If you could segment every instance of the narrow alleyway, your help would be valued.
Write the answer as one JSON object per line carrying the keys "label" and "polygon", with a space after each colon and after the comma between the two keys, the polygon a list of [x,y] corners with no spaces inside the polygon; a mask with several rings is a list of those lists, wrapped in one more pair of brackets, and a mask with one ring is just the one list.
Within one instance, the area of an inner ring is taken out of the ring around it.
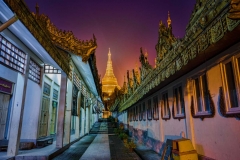
{"label": "narrow alleyway", "polygon": [[125,147],[123,143],[117,136],[113,134],[113,130],[110,126],[109,128],[107,122],[99,122],[95,123],[91,131],[90,130],[90,134],[84,137],[77,142],[70,146],[70,148],[66,150],[66,151],[54,158],[54,160],[86,160],[138,160],[142,159],[134,152],[131,152]]}

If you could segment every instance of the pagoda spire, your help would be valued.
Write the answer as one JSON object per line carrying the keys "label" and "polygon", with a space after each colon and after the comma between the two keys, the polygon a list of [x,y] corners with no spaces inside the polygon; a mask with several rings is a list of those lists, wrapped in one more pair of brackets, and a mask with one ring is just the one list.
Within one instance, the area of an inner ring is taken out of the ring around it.
{"label": "pagoda spire", "polygon": [[167,18],[168,28],[171,24],[170,14],[168,10],[168,20]]}
{"label": "pagoda spire", "polygon": [[36,11],[36,15],[39,15],[39,7],[37,2],[35,7]]}
{"label": "pagoda spire", "polygon": [[120,88],[118,84],[117,80],[114,74],[113,69],[111,57],[111,52],[109,47],[108,58],[106,72],[102,80],[102,92],[108,92],[106,93],[110,94],[114,91],[115,87],[119,88],[120,90]]}
{"label": "pagoda spire", "polygon": [[107,77],[105,76],[110,77],[114,77],[115,79],[115,76],[113,72],[113,70],[111,56],[110,48],[109,47],[108,58],[106,72],[104,77]]}

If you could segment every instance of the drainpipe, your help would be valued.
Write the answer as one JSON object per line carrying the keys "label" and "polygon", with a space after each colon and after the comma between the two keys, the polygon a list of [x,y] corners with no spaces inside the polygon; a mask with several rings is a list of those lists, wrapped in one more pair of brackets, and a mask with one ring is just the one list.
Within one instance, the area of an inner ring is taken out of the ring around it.
{"label": "drainpipe", "polygon": [[18,20],[18,16],[17,18],[16,13],[14,16],[0,26],[0,32],[1,32],[5,29],[7,28],[12,24]]}

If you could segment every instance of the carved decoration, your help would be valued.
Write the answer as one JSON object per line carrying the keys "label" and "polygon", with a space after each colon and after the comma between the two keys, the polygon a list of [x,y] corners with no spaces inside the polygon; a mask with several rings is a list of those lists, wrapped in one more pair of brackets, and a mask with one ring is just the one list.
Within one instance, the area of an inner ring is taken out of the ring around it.
{"label": "carved decoration", "polygon": [[212,44],[218,41],[223,38],[224,34],[232,30],[240,24],[240,20],[232,20],[228,18],[229,7],[231,2],[226,0],[222,1],[218,1],[202,0],[198,1],[193,12],[186,30],[186,34],[184,38],[178,40],[172,35],[171,30],[172,30],[171,25],[167,27],[160,21],[159,28],[159,36],[157,45],[155,46],[157,51],[156,66],[154,69],[147,67],[149,64],[147,60],[147,57],[143,54],[142,49],[140,50],[141,54],[139,59],[142,65],[140,69],[141,80],[141,84],[130,94],[128,92],[128,98],[124,101],[120,102],[120,107],[119,111],[125,110],[133,104],[134,104],[145,95],[153,88],[157,86],[169,77],[174,74],[184,66],[188,64],[191,60],[195,58],[205,50]]}
{"label": "carved decoration", "polygon": [[36,18],[38,22],[44,30],[48,31],[48,33],[50,36],[53,43],[58,46],[73,53],[82,57],[82,61],[85,62],[87,62],[91,54],[95,52],[95,50],[97,47],[96,39],[94,35],[93,34],[93,39],[88,40],[84,41],[79,40],[73,35],[72,31],[63,31],[59,29],[51,23],[50,19],[45,15],[43,14],[40,15],[32,13],[35,18]]}
{"label": "carved decoration", "polygon": [[186,51],[182,53],[183,66],[184,65],[186,65],[187,64],[189,59],[188,60],[188,55],[189,55]]}
{"label": "carved decoration", "polygon": [[40,27],[39,23],[37,22],[35,18],[30,12],[26,6],[23,0],[5,0],[6,3],[16,14],[19,19],[28,29],[32,34],[39,42],[45,49],[49,54],[63,70],[64,72],[68,74],[69,72],[69,63],[70,57],[64,51],[60,50],[54,45],[52,43],[49,37],[48,32]]}
{"label": "carved decoration", "polygon": [[214,43],[221,39],[224,35],[224,33],[221,21],[219,20],[211,29],[211,34],[212,42]]}
{"label": "carved decoration", "polygon": [[219,112],[220,112],[222,116],[227,117],[231,117],[240,118],[240,113],[231,114],[227,114],[225,102],[224,97],[223,89],[221,86],[219,89]]}
{"label": "carved decoration", "polygon": [[207,37],[207,35],[205,32],[203,35],[202,33],[199,37],[198,42],[198,50],[199,52],[203,51],[208,47],[209,41]]}
{"label": "carved decoration", "polygon": [[190,47],[191,49],[190,55],[191,59],[193,59],[197,56],[198,50],[197,52],[197,47],[196,43],[194,44]]}
{"label": "carved decoration", "polygon": [[140,54],[141,52],[139,59],[140,63],[141,61],[142,68],[148,69],[152,69],[152,66],[149,64],[147,55],[145,53],[145,56],[142,50],[142,46],[140,49]]}
{"label": "carved decoration", "polygon": [[169,27],[167,27],[161,22],[163,21],[160,21],[159,26],[159,35],[158,42],[155,48],[156,48],[157,54],[157,58],[158,62],[156,63],[158,63],[165,57],[167,52],[171,49],[174,42],[176,42],[176,39],[172,33],[172,27],[170,23]]}
{"label": "carved decoration", "polygon": [[229,12],[229,16],[227,16],[231,19],[235,19],[234,20],[238,19],[239,21],[240,17],[240,0],[231,0],[231,8]]}
{"label": "carved decoration", "polygon": [[181,69],[183,65],[182,62],[181,58],[179,57],[176,61],[176,69],[179,70]]}
{"label": "carved decoration", "polygon": [[240,22],[240,20],[234,20],[230,19],[227,17],[226,16],[227,26],[229,31],[232,31]]}

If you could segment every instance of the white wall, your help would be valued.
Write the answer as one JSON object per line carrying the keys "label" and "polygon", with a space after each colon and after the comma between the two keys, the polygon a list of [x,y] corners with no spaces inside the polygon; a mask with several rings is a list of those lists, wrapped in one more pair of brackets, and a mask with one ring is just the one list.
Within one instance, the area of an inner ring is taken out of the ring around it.
{"label": "white wall", "polygon": [[40,108],[41,99],[42,91],[41,86],[38,84],[29,79],[28,80],[25,103],[23,118],[22,130],[21,135],[21,139],[27,140],[26,139],[32,140],[36,140],[37,139],[38,123]]}
{"label": "white wall", "polygon": [[[139,129],[144,130],[148,129],[148,136],[161,141],[161,142],[165,142],[167,138],[175,139],[180,137],[184,135],[191,140],[195,148],[199,154],[204,155],[208,157],[220,160],[230,159],[235,160],[239,159],[240,155],[240,126],[239,119],[233,118],[227,118],[222,116],[219,111],[219,87],[222,87],[222,82],[219,61],[223,56],[228,55],[232,53],[240,53],[240,42],[234,46],[223,52],[214,58],[205,63],[183,76],[179,78],[173,82],[167,85],[153,95],[144,99],[140,102],[141,104],[144,100],[146,103],[148,99],[158,95],[160,101],[162,92],[168,91],[170,112],[172,113],[173,97],[173,87],[181,82],[183,89],[185,106],[185,110],[186,118],[179,120],[173,118],[171,113],[171,119],[166,121],[161,119],[161,108],[159,104],[159,116],[160,120],[142,121],[135,121],[129,122],[129,124],[135,128]],[[214,103],[215,112],[215,116],[212,118],[205,118],[202,120],[199,118],[193,118],[190,110],[192,90],[189,84],[189,79],[205,70],[207,65],[207,71],[208,87],[210,91],[211,96]],[[123,120],[123,114],[118,118]],[[127,123],[125,120],[124,123]]]}

